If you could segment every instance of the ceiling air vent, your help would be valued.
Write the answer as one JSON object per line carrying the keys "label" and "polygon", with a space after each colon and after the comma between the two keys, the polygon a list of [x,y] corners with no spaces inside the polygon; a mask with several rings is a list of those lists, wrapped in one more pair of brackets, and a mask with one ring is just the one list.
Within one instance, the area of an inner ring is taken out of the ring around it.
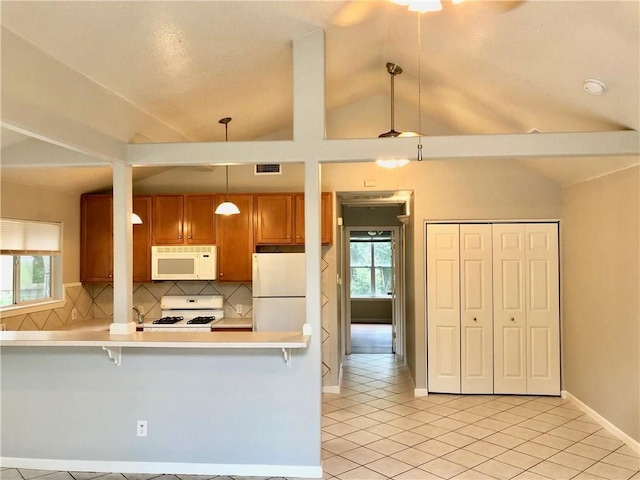
{"label": "ceiling air vent", "polygon": [[279,164],[256,164],[254,174],[257,175],[282,175],[281,165]]}

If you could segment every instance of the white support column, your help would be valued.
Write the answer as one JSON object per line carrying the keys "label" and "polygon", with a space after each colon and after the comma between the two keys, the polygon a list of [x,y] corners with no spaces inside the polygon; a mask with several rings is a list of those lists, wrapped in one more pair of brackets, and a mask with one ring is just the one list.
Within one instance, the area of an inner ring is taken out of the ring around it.
{"label": "white support column", "polygon": [[293,48],[294,143],[302,153],[300,159],[305,161],[305,220],[306,284],[306,329],[311,331],[312,338],[307,353],[310,362],[308,382],[303,386],[315,400],[314,409],[309,411],[308,430],[316,434],[317,444],[317,464],[321,465],[322,348],[321,294],[321,233],[320,166],[317,153],[321,144],[324,140],[325,112],[325,66],[324,31],[318,30],[294,40]]}
{"label": "white support column", "polygon": [[[319,147],[325,136],[325,34],[323,30],[319,29],[294,40],[293,47],[293,129],[294,143],[305,142],[304,148],[310,147],[314,153]],[[308,140],[312,144],[305,144]]]}
{"label": "white support column", "polygon": [[110,329],[111,334],[128,334],[135,333],[135,324],[132,320],[132,297],[133,293],[132,276],[132,244],[133,230],[131,221],[132,209],[132,166],[123,164],[113,164],[113,171],[113,253],[114,319]]}

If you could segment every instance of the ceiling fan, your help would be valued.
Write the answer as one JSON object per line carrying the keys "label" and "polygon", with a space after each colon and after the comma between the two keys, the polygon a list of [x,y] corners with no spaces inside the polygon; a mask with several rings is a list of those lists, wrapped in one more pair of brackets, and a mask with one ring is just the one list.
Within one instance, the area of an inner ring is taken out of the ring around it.
{"label": "ceiling fan", "polygon": [[394,86],[394,82],[395,76],[401,74],[403,70],[400,66],[394,63],[389,62],[385,65],[387,70],[390,75],[391,81],[391,92],[390,99],[391,104],[390,129],[388,132],[383,133],[379,135],[379,138],[397,137],[402,133],[394,130],[395,107],[394,96],[395,98]]}
{"label": "ceiling fan", "polygon": [[420,135],[415,132],[400,132],[395,130],[395,84],[394,86],[395,76],[400,75],[403,71],[401,67],[396,63],[388,62],[386,65],[386,69],[390,76],[390,84],[391,88],[390,93],[390,130],[379,135],[378,138],[391,138],[400,136],[405,137],[412,137]]}
{"label": "ceiling fan", "polygon": [[[412,3],[419,7],[421,3],[426,7],[437,4],[460,3],[464,0],[421,0],[413,1],[405,0],[371,1],[357,0],[348,0],[338,10],[331,19],[331,24],[335,26],[344,27],[354,26],[363,23],[373,17],[376,12],[390,3],[407,6]],[[519,7],[527,1],[525,0],[487,0],[485,3],[498,13],[505,13]],[[483,0],[467,0],[468,3],[479,2]],[[435,11],[435,9],[431,9],[427,11]],[[441,11],[442,7],[436,9]]]}

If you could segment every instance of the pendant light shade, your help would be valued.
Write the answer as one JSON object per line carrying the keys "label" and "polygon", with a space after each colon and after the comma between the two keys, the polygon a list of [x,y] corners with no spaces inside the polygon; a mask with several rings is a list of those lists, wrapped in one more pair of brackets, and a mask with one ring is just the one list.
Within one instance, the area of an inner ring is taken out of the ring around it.
{"label": "pendant light shade", "polygon": [[131,218],[131,220],[132,224],[136,225],[137,224],[143,224],[143,222],[139,215],[132,213]]}
{"label": "pendant light shade", "polygon": [[232,215],[240,213],[239,208],[233,203],[227,200],[219,205],[218,206],[215,211],[215,214],[222,215]]}
{"label": "pendant light shade", "polygon": [[[239,214],[240,212],[239,208],[232,202],[229,201],[228,186],[229,183],[228,178],[228,166],[225,166],[225,176],[226,194],[225,201],[218,206],[215,211],[215,214],[220,215],[232,215]],[[220,123],[225,125],[225,142],[228,141],[228,123],[232,120],[230,117],[226,117],[219,120],[219,124]]]}

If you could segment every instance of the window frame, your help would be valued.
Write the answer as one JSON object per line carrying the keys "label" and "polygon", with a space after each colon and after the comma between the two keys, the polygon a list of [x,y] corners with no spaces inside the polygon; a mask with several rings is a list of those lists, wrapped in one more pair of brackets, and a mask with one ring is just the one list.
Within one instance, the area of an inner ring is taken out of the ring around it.
{"label": "window frame", "polygon": [[[19,248],[11,244],[12,239],[10,233],[0,231],[0,237],[3,242],[0,246],[0,256],[11,257],[13,281],[12,303],[0,307],[0,313],[4,317],[35,312],[55,308],[63,307],[65,303],[64,296],[64,290],[62,282],[62,262],[63,224],[59,222],[54,222],[26,219],[6,218],[2,217],[0,221],[0,227],[6,228],[9,223],[20,226],[26,229],[30,226],[41,226],[55,227],[57,250],[50,250],[28,249],[28,241],[24,240],[27,246]],[[49,286],[49,296],[20,302],[20,270],[22,261],[21,256],[45,256],[50,257]],[[6,248],[8,244],[11,248]]]}
{"label": "window frame", "polygon": [[[390,254],[393,255],[392,244],[392,240],[377,240],[373,239],[369,240],[365,239],[349,239],[349,255],[351,259],[351,247],[352,243],[365,244],[369,244],[370,262],[370,266],[354,266],[350,259],[349,266],[349,286],[350,298],[357,299],[385,299],[393,297],[390,293],[377,294],[376,289],[376,269],[389,268],[393,274],[393,260],[391,261],[391,265],[385,266],[377,265],[375,261],[375,252],[374,245],[377,243],[384,243],[388,244],[391,251]],[[367,295],[354,295],[353,290],[353,273],[354,269],[369,269],[369,289],[370,293]]]}

